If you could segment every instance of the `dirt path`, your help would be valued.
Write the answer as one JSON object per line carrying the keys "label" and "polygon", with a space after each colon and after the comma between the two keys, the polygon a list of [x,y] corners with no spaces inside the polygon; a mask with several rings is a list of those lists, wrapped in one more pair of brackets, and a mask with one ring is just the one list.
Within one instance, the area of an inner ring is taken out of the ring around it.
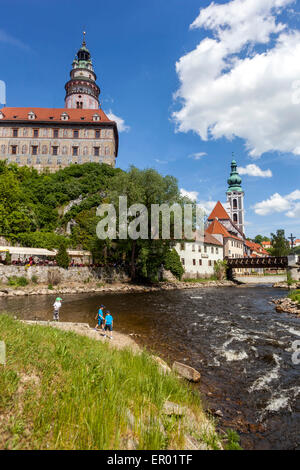
{"label": "dirt path", "polygon": [[132,338],[124,334],[113,331],[113,338],[112,340],[107,337],[104,337],[104,335],[100,330],[96,331],[92,328],[86,323],[61,322],[41,321],[28,321],[23,320],[23,322],[29,324],[33,325],[35,324],[45,326],[49,326],[57,328],[66,331],[72,331],[76,333],[90,338],[95,340],[109,343],[113,347],[120,349],[128,347],[135,352],[141,351],[139,347]]}

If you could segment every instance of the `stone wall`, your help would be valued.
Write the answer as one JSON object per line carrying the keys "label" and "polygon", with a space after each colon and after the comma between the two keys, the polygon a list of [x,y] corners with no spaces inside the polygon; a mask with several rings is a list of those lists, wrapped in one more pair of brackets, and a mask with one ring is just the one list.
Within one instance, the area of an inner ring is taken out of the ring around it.
{"label": "stone wall", "polygon": [[0,266],[0,283],[7,283],[9,277],[15,276],[18,277],[25,277],[30,281],[34,275],[37,279],[37,283],[46,284],[56,284],[55,278],[59,283],[78,282],[82,282],[95,280],[100,281],[111,282],[116,281],[125,282],[129,280],[128,275],[122,270],[116,268],[108,267],[103,268],[75,267],[70,268],[67,270],[58,267],[34,266],[27,268],[24,266],[10,266]]}

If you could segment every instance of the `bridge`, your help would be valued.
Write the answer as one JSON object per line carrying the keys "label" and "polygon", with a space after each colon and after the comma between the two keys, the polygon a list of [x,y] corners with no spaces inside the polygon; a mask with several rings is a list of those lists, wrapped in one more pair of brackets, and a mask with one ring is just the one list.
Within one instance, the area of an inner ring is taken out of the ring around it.
{"label": "bridge", "polygon": [[269,256],[271,257],[258,257],[254,258],[250,257],[238,258],[226,258],[228,268],[234,269],[235,268],[274,268],[283,269],[287,268],[289,264],[287,256],[281,257],[276,257]]}
{"label": "bridge", "polygon": [[227,279],[234,279],[233,273],[233,269],[244,268],[269,268],[286,269],[290,274],[292,280],[300,281],[300,256],[296,255],[290,255],[288,256],[279,257],[275,256],[261,257],[256,257],[230,258],[226,257],[225,259],[227,263]]}

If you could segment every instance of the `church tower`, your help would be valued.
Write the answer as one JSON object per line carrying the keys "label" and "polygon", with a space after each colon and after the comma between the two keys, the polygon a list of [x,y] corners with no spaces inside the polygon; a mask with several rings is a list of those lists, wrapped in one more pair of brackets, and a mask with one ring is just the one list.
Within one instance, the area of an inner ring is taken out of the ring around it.
{"label": "church tower", "polygon": [[99,101],[100,89],[96,83],[97,78],[92,65],[91,55],[86,46],[85,37],[85,31],[81,48],[80,48],[73,62],[70,74],[71,79],[65,85],[66,94],[65,101],[65,108],[82,109],[99,109]]}
{"label": "church tower", "polygon": [[242,180],[237,170],[237,162],[234,160],[232,160],[231,165],[231,173],[228,182],[229,187],[226,193],[227,197],[227,205],[230,217],[237,227],[244,233],[244,192],[241,186]]}

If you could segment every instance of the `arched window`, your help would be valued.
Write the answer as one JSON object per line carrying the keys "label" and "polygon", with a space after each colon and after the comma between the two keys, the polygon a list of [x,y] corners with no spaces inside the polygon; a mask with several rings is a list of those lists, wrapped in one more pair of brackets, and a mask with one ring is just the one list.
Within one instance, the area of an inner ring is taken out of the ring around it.
{"label": "arched window", "polygon": [[233,220],[236,224],[238,221],[238,219],[237,214],[233,214]]}
{"label": "arched window", "polygon": [[233,199],[233,209],[237,209],[237,199]]}

